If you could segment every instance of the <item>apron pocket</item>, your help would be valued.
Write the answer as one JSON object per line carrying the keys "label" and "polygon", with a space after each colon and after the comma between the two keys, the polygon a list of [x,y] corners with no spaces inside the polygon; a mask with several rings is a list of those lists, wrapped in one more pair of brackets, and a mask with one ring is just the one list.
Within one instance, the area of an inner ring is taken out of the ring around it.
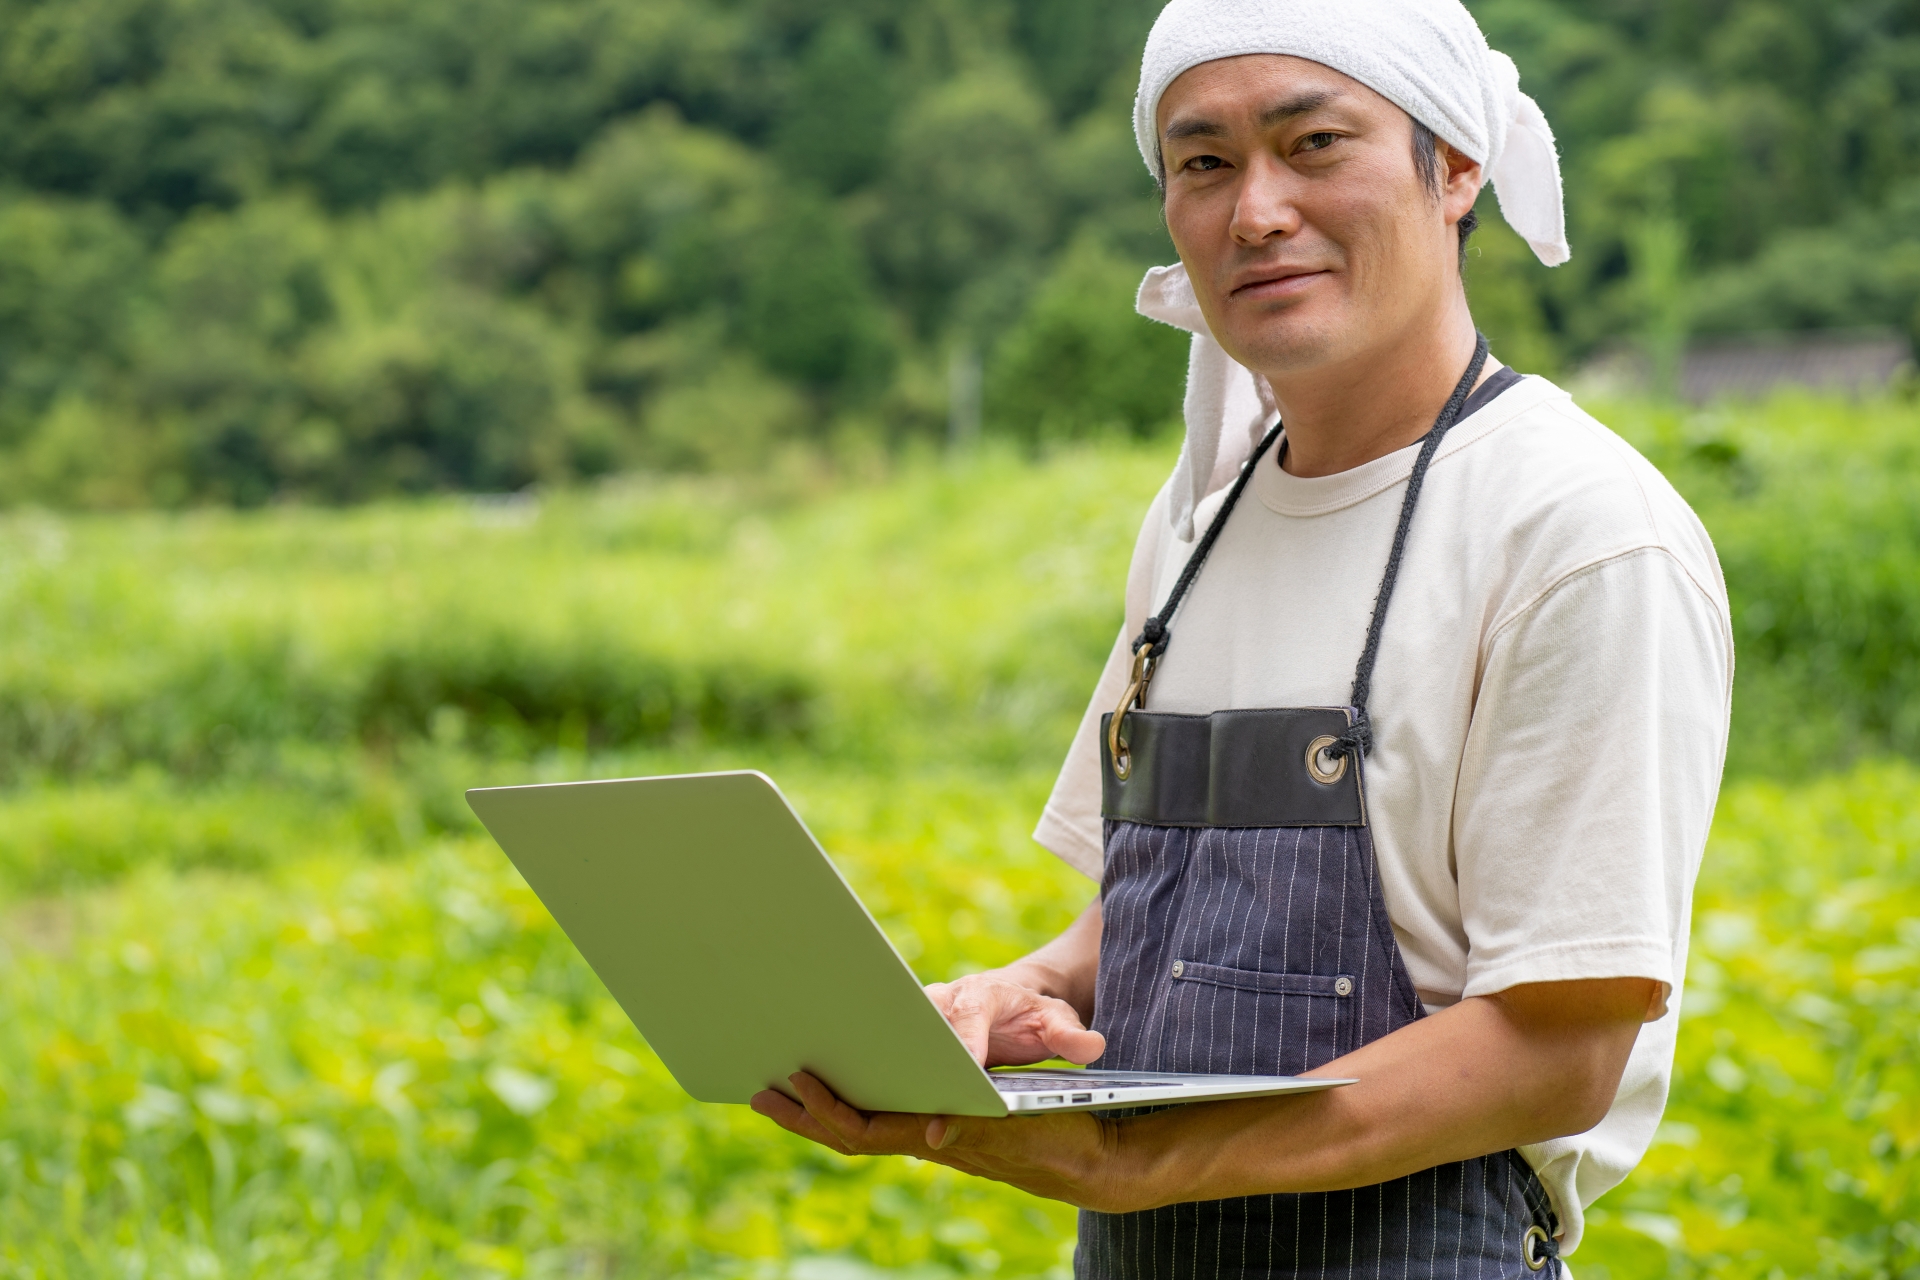
{"label": "apron pocket", "polygon": [[1162,1070],[1210,1073],[1297,1075],[1351,1052],[1358,985],[1354,976],[1264,972],[1180,959],[1172,963],[1160,1055]]}

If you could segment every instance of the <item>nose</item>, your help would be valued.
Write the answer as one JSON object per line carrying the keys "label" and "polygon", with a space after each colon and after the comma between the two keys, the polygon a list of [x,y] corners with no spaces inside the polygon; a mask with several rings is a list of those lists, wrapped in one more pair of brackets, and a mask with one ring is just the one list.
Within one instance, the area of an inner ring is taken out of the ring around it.
{"label": "nose", "polygon": [[1263,152],[1250,157],[1240,185],[1229,230],[1236,242],[1252,248],[1272,239],[1287,239],[1299,230],[1301,219],[1293,197],[1297,175],[1277,158]]}

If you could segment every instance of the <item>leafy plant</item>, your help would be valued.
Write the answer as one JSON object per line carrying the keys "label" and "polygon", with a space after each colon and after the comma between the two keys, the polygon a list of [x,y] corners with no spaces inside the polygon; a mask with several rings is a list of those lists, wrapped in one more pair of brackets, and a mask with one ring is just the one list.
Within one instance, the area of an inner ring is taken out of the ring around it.
{"label": "leafy plant", "polygon": [[[1009,959],[1062,927],[1094,890],[1026,838],[1118,623],[1118,587],[1139,512],[1166,473],[1174,442],[1108,435],[1028,460],[994,444],[856,486],[817,478],[648,482],[501,501],[443,499],[352,510],[0,518],[0,712],[7,773],[0,787],[0,1275],[735,1275],[756,1280],[1065,1275],[1073,1215],[1059,1206],[908,1162],[842,1162],[737,1112],[687,1102],[473,822],[459,793],[489,783],[757,766],[775,773],[920,976],[938,980]],[[1915,1277],[1919,1212],[1920,770],[1896,757],[1908,744],[1913,406],[1784,398],[1734,414],[1621,404],[1604,410],[1680,483],[1713,532],[1729,577],[1740,649],[1734,761],[1705,860],[1668,1122],[1640,1172],[1593,1208],[1581,1277]]]}

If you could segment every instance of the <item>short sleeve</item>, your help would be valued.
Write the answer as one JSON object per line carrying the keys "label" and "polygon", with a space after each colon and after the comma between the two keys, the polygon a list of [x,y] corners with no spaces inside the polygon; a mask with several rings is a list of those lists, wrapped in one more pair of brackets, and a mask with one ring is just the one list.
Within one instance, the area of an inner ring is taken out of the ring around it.
{"label": "short sleeve", "polygon": [[1100,716],[1116,707],[1130,673],[1131,655],[1127,629],[1123,627],[1116,640],[1068,751],[1067,756],[1034,833],[1034,840],[1095,881],[1101,877],[1104,860],[1102,833],[1099,732]]}
{"label": "short sleeve", "polygon": [[1692,888],[1716,798],[1727,737],[1733,649],[1723,610],[1672,555],[1658,548],[1638,550],[1574,572],[1497,629],[1488,649],[1458,781],[1453,830],[1462,919],[1469,946],[1465,996],[1487,995],[1523,983],[1618,977],[1652,978],[1670,990],[1681,978]]}
{"label": "short sleeve", "polygon": [[1069,749],[1056,783],[1033,834],[1035,841],[1095,881],[1101,877],[1104,860],[1101,812],[1102,792],[1098,735],[1101,715],[1115,708],[1131,674],[1132,655],[1130,637],[1137,634],[1153,605],[1154,573],[1162,531],[1168,529],[1168,487],[1164,485],[1149,506],[1136,541],[1126,581],[1124,620]]}

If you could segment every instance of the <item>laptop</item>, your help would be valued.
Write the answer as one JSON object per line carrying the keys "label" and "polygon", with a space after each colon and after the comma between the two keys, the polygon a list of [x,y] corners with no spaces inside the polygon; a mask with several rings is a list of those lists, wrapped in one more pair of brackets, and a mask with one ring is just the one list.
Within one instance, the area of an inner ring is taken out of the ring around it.
{"label": "laptop", "polygon": [[1333,1079],[1055,1069],[982,1070],[773,781],[758,772],[739,772],[468,790],[470,806],[681,1086],[701,1102],[744,1103],[763,1088],[790,1090],[789,1075],[805,1069],[861,1110],[992,1117],[1307,1092],[1352,1082]]}

